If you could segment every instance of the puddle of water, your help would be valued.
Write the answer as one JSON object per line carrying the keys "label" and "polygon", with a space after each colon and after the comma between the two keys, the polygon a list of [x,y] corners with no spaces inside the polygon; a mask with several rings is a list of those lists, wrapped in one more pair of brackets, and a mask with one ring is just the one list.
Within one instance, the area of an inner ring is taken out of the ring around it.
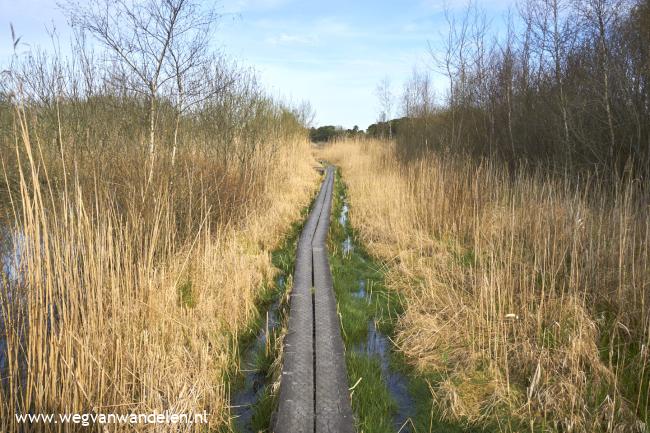
{"label": "puddle of water", "polygon": [[[344,229],[346,233],[348,232],[348,228],[347,228],[349,208],[348,202],[344,200],[343,196],[341,196],[343,203],[340,214],[338,219],[339,223]],[[354,246],[351,238],[349,234],[348,234],[342,244],[343,255],[347,255],[351,254],[354,249]]]}
{"label": "puddle of water", "polygon": [[[405,375],[391,368],[390,363],[390,354],[392,346],[389,338],[378,329],[374,320],[368,322],[367,336],[366,340],[353,345],[352,350],[370,357],[377,357],[380,363],[381,376],[397,406],[397,410],[393,417],[393,423],[396,431],[407,433],[412,431],[412,425],[406,421],[415,416],[415,403],[408,389],[408,380]],[[347,228],[349,205],[342,195],[343,204],[338,221],[348,234],[342,244],[343,255],[350,255],[354,250],[354,245]],[[366,279],[360,279],[358,291],[352,292],[352,296],[358,299],[370,300],[371,293],[367,292],[367,283]]]}
{"label": "puddle of water", "polygon": [[366,280],[359,280],[359,287],[358,291],[354,292],[352,292],[353,297],[360,299],[362,299],[366,298],[367,294],[366,289]]}
{"label": "puddle of water", "polygon": [[19,275],[19,261],[24,243],[26,242],[23,235],[14,231],[0,227],[0,272],[4,275],[11,281],[17,280]]}
{"label": "puddle of water", "polygon": [[348,206],[347,202],[344,201],[341,211],[341,213],[338,220],[341,226],[345,227],[347,223],[348,219],[349,206]]}
{"label": "puddle of water", "polygon": [[[255,405],[264,395],[264,391],[269,384],[269,380],[264,372],[260,371],[258,362],[261,355],[268,354],[270,336],[280,325],[278,316],[279,296],[266,313],[266,320],[259,330],[253,343],[245,351],[241,358],[241,370],[244,375],[244,381],[242,386],[231,395],[231,411],[234,417],[234,423],[238,431],[244,433],[256,433],[251,423],[255,410]],[[276,281],[277,287],[283,291],[285,284],[285,278],[282,274]]]}
{"label": "puddle of water", "polygon": [[354,247],[351,239],[349,234],[343,242],[342,245],[343,254],[345,255],[349,255],[354,249]]}
{"label": "puddle of water", "polygon": [[408,385],[408,378],[403,374],[390,368],[390,357],[391,343],[387,336],[382,333],[377,328],[375,321],[371,320],[368,324],[367,340],[357,344],[352,348],[357,352],[373,357],[377,357],[380,363],[382,377],[392,397],[395,401],[397,405],[397,411],[393,416],[393,423],[396,431],[402,428],[401,432],[411,432],[411,425],[406,421],[415,416],[415,403],[409,392]]}

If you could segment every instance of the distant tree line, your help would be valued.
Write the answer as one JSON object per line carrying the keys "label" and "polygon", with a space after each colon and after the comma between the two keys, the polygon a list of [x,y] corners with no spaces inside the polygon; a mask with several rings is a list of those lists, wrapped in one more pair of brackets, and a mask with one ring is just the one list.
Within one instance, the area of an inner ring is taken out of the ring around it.
{"label": "distant tree line", "polygon": [[316,128],[317,127],[311,127],[309,135],[311,141],[316,143],[321,142],[329,142],[339,138],[348,137],[352,137],[365,134],[356,124],[352,129],[345,129],[340,126],[327,125]]}
{"label": "distant tree line", "polygon": [[448,78],[448,86],[444,103],[437,103],[429,74],[415,71],[405,86],[401,99],[404,118],[372,125],[368,132],[375,136],[385,136],[388,125],[395,135],[401,157],[410,159],[430,150],[461,152],[481,156],[497,156],[514,163],[520,161],[562,169],[567,167],[592,170],[618,175],[629,171],[646,176],[650,173],[650,0],[524,0],[519,6],[518,17],[509,17],[503,38],[493,39],[486,16],[471,4],[460,19],[447,14],[449,32],[443,53],[430,48],[435,64]]}

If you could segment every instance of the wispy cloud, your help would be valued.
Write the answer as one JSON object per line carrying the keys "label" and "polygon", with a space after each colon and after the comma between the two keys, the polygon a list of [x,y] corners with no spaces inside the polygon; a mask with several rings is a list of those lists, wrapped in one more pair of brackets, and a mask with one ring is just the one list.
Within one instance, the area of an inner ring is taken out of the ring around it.
{"label": "wispy cloud", "polygon": [[452,12],[466,9],[470,4],[475,5],[482,9],[494,11],[500,11],[506,9],[516,2],[513,0],[420,0],[421,6],[430,11],[436,13],[440,13],[446,10]]}
{"label": "wispy cloud", "polygon": [[265,41],[268,45],[276,46],[280,45],[291,46],[299,45],[310,46],[315,45],[317,41],[317,37],[313,35],[306,35],[294,34],[280,33],[282,34],[267,37]]}
{"label": "wispy cloud", "polygon": [[273,10],[281,8],[292,2],[294,0],[223,0],[218,6],[222,13],[234,13],[253,12],[251,11],[260,12]]}

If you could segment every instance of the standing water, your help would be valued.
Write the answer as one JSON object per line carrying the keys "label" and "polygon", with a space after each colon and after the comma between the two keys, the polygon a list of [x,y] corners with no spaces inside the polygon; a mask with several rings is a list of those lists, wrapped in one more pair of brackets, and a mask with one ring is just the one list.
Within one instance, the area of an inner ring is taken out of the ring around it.
{"label": "standing water", "polygon": [[[348,203],[344,199],[343,197],[340,197],[343,202],[340,215],[338,219],[341,226],[347,231],[347,226],[349,207]],[[348,255],[354,250],[353,243],[351,238],[348,234],[342,244],[342,250],[344,255]]]}
{"label": "standing water", "polygon": [[[253,433],[257,431],[253,424],[253,418],[255,414],[257,405],[264,397],[266,388],[270,385],[270,379],[261,364],[270,356],[271,344],[271,338],[280,325],[278,316],[279,298],[271,306],[266,314],[266,318],[259,330],[254,340],[244,352],[241,358],[241,371],[244,375],[243,382],[240,388],[233,392],[231,399],[231,411],[234,417],[234,424],[237,432],[246,433]],[[280,292],[284,290],[285,278],[282,274],[276,281],[277,287]]]}
{"label": "standing water", "polygon": [[349,208],[348,203],[344,201],[342,206],[341,213],[339,217],[339,224],[345,228],[347,223],[348,217]]}
{"label": "standing water", "polygon": [[[12,288],[18,280],[19,272],[18,273],[19,266],[20,248],[22,236],[5,228],[0,225],[0,291],[0,299],[4,304],[12,301]],[[4,313],[6,310],[0,308],[0,377],[5,379],[8,366],[7,344],[4,323]],[[3,381],[0,378],[0,387]],[[8,305],[3,306],[8,308]]]}
{"label": "standing water", "polygon": [[366,288],[366,280],[360,280],[359,283],[359,288],[357,291],[352,293],[352,294],[355,298],[362,299],[366,299],[367,295]]}
{"label": "standing water", "polygon": [[24,236],[21,234],[0,226],[0,276],[3,276],[12,281],[18,280],[19,259],[21,251],[21,243],[24,243]]}
{"label": "standing water", "polygon": [[[392,345],[388,337],[379,330],[375,319],[370,319],[367,325],[367,336],[365,341],[356,342],[351,346],[354,352],[370,357],[377,358],[379,362],[382,379],[396,405],[396,410],[392,417],[392,421],[396,431],[405,432],[413,431],[409,422],[415,415],[415,403],[408,387],[408,378],[390,365],[390,360]],[[343,256],[348,256],[354,253],[354,245],[348,224],[349,206],[344,196],[341,196],[342,206],[338,220],[347,235],[342,243]],[[371,302],[372,292],[367,290],[368,281],[360,278],[357,290],[352,292],[353,297]]]}
{"label": "standing water", "polygon": [[397,410],[393,415],[393,424],[396,429],[402,432],[411,432],[410,426],[406,425],[409,419],[415,417],[415,403],[412,398],[408,388],[408,380],[405,375],[391,368],[390,363],[390,357],[391,343],[388,337],[378,329],[375,321],[371,319],[368,323],[367,337],[365,341],[358,343],[353,346],[354,351],[370,357],[377,357],[380,363],[381,373],[382,378],[386,385],[391,396],[394,400],[397,406]]}

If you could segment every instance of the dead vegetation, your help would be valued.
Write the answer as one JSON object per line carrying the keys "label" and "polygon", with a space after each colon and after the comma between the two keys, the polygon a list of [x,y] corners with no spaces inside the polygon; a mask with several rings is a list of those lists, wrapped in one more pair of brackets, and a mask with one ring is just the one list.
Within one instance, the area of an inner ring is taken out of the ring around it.
{"label": "dead vegetation", "polygon": [[525,169],[511,172],[502,163],[458,158],[450,159],[434,154],[408,164],[399,163],[393,143],[374,141],[342,141],[327,148],[319,156],[341,165],[351,200],[350,217],[370,252],[389,264],[388,284],[406,297],[406,311],[398,326],[396,345],[420,371],[440,373],[442,378],[431,386],[432,397],[446,417],[477,424],[491,424],[503,431],[643,431],[648,418],[648,378],[647,365],[650,317],[647,302],[650,287],[648,195],[647,186],[633,181],[620,181],[613,186],[594,177],[579,182]]}

